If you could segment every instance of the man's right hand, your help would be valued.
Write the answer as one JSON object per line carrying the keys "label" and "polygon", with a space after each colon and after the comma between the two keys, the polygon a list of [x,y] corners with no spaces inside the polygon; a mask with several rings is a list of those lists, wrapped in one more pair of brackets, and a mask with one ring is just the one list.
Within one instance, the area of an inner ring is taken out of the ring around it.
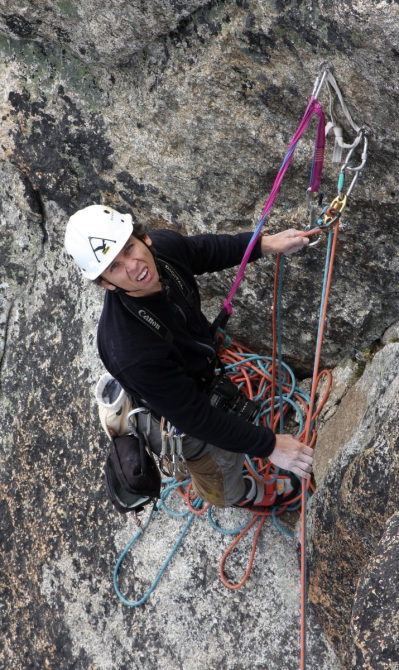
{"label": "man's right hand", "polygon": [[299,441],[289,434],[276,434],[276,443],[273,451],[269,456],[269,460],[275,465],[281,468],[292,472],[306,479],[310,479],[310,474],[312,470],[313,454],[313,449]]}

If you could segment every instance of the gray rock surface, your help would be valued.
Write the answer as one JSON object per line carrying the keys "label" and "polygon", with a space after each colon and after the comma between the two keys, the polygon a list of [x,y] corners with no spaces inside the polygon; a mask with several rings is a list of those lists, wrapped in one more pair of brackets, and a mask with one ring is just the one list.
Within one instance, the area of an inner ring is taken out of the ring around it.
{"label": "gray rock surface", "polygon": [[[102,201],[132,211],[140,222],[185,233],[252,231],[310,94],[320,61],[330,60],[355,120],[372,127],[369,162],[342,220],[322,363],[332,367],[352,359],[359,371],[389,336],[387,329],[399,320],[397,230],[399,8],[397,3],[272,2],[108,2],[104,3],[0,0],[0,256],[0,394],[2,554],[5,576],[1,586],[4,647],[1,660],[5,667],[26,668],[192,669],[217,666],[231,670],[258,667],[285,670],[298,667],[298,569],[294,544],[270,525],[263,534],[250,583],[246,589],[232,595],[218,581],[216,564],[226,542],[199,519],[158,589],[142,610],[130,610],[119,604],[112,591],[111,574],[118,553],[133,532],[132,522],[116,518],[105,499],[101,478],[105,449],[91,393],[101,369],[95,349],[95,326],[102,306],[99,290],[83,282],[62,251],[66,217],[80,206]],[[318,479],[320,487],[312,507],[311,597],[329,641],[341,658],[339,662],[310,612],[309,668],[369,668],[381,656],[384,641],[379,623],[372,638],[367,627],[373,619],[372,580],[367,578],[367,564],[378,585],[394,557],[394,458],[397,420],[388,405],[389,389],[395,389],[394,373],[383,361],[397,365],[395,344],[389,344],[373,359],[379,375],[366,392],[369,367],[351,393],[349,377],[337,382],[335,400],[322,418],[327,432],[348,398],[349,415],[335,444],[326,431]],[[284,359],[306,376],[312,370],[325,242],[287,260],[283,307]],[[234,303],[230,333],[259,352],[269,352],[273,263],[267,258],[249,269]],[[270,232],[307,224],[304,207],[314,136],[310,129],[299,148],[265,229]],[[178,534],[179,522],[157,520],[141,554],[134,553],[124,584],[128,593],[143,593],[169,536]],[[205,309],[210,318],[216,314],[231,284],[233,272],[200,279]],[[329,142],[323,187],[327,203],[336,195],[337,166],[330,164],[333,143]],[[387,606],[382,617],[392,631],[395,608]],[[248,544],[239,552],[238,571],[244,567]],[[395,590],[377,593],[382,608]],[[364,412],[356,394],[360,391],[368,404]],[[394,642],[387,653],[394,660]],[[351,134],[343,119],[346,140]],[[188,613],[192,623],[187,641]]]}
{"label": "gray rock surface", "polygon": [[64,46],[84,62],[111,66],[127,64],[134,54],[139,52],[161,35],[172,32],[184,18],[188,17],[194,10],[206,4],[206,0],[177,1],[155,0],[149,3],[142,0],[108,0],[100,4],[94,1],[70,0],[44,3],[39,0],[16,2],[12,0],[1,0],[0,31],[7,36],[11,36],[24,40],[39,40],[43,43],[56,43]]}
{"label": "gray rock surface", "polygon": [[[10,29],[1,41],[3,80],[1,142],[5,156],[19,167],[42,198],[53,200],[68,212],[101,198],[118,206],[131,206],[136,217],[152,226],[170,226],[186,232],[252,229],[310,94],[319,63],[327,58],[334,61],[336,73],[356,121],[373,127],[369,164],[342,224],[326,342],[323,357],[330,366],[369,347],[397,319],[396,218],[397,129],[395,123],[398,77],[396,4],[367,8],[358,2],[349,9],[314,5],[311,15],[302,7],[227,2],[210,4],[196,12],[175,31],[153,41],[124,67],[87,64],[59,43],[16,38]],[[305,372],[311,369],[311,353],[315,336],[325,244],[289,261],[283,310],[286,327],[285,347],[287,359]],[[259,349],[270,345],[269,324],[271,265],[266,263],[261,282],[250,270],[236,300],[232,328],[236,336]],[[307,223],[303,207],[308,180],[313,133],[309,132],[301,145],[266,228],[270,231]],[[220,310],[220,294],[226,293],[233,275],[203,281],[210,315]],[[330,165],[332,146],[330,142],[323,188],[328,202],[336,193],[337,166]]]}
{"label": "gray rock surface", "polygon": [[398,635],[398,606],[396,570],[397,543],[394,536],[397,525],[398,495],[398,456],[399,428],[397,399],[399,390],[399,345],[393,342],[378,352],[368,365],[362,377],[343,399],[337,411],[321,432],[315,451],[329,443],[336,452],[310,503],[310,600],[314,604],[329,639],[339,654],[344,668],[399,668]]}
{"label": "gray rock surface", "polygon": [[345,361],[344,365],[336,367],[333,372],[333,381],[330,393],[326,404],[318,422],[317,447],[315,452],[313,469],[316,483],[320,482],[327,473],[332,459],[355,434],[367,408],[368,394],[373,381],[369,376],[364,377],[361,384],[355,384],[358,370],[356,366]]}
{"label": "gray rock surface", "polygon": [[378,670],[389,667],[395,668],[399,665],[398,585],[397,572],[399,560],[399,516],[397,512],[387,521],[386,530],[369,562],[362,571],[357,588],[352,615],[352,623],[357,651],[358,662],[361,667]]}

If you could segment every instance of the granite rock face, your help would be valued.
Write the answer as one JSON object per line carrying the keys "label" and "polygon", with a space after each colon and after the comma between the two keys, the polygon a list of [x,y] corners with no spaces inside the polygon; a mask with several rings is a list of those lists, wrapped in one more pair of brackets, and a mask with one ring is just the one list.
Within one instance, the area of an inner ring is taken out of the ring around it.
{"label": "granite rock face", "polygon": [[[398,373],[399,345],[394,343],[384,347],[367,367],[362,377],[343,399],[337,411],[320,432],[316,450],[329,443],[334,447],[335,452],[311,502],[310,531],[311,542],[310,557],[310,599],[315,606],[330,641],[339,653],[344,667],[374,669],[399,667],[398,627],[397,558],[397,540],[394,533],[397,528],[399,431],[398,408],[399,377]],[[353,398],[357,398],[356,411]]]}
{"label": "granite rock face", "polygon": [[398,512],[387,521],[386,529],[367,566],[362,572],[357,588],[352,615],[352,622],[359,666],[375,670],[397,666],[399,661],[398,604],[399,599],[398,590],[397,569],[399,561],[399,523]]}
{"label": "granite rock face", "polygon": [[64,46],[81,60],[89,63],[111,66],[127,64],[134,54],[139,53],[159,36],[173,31],[183,19],[187,17],[197,8],[207,4],[206,0],[179,1],[169,0],[155,0],[149,3],[142,0],[108,0],[100,5],[96,1],[68,0],[44,4],[39,0],[16,2],[9,0],[3,0],[1,7],[0,30],[4,35],[22,39],[37,40],[44,44],[55,43]]}
{"label": "granite rock face", "polygon": [[[28,36],[18,39],[10,28],[0,40],[3,57],[1,144],[6,157],[16,165],[45,200],[53,200],[68,213],[83,205],[103,199],[120,207],[131,207],[137,218],[151,226],[171,226],[183,232],[252,230],[310,94],[319,64],[327,59],[334,62],[335,72],[356,121],[374,129],[370,144],[370,159],[342,221],[324,356],[327,365],[336,365],[345,356],[361,355],[398,318],[396,250],[398,245],[396,219],[397,129],[394,123],[398,100],[398,38],[397,4],[380,4],[371,8],[360,2],[346,6],[313,3],[311,11],[301,4],[240,2],[209,3],[179,24],[173,32],[154,40],[124,66],[93,64],[55,40],[39,42]],[[317,321],[326,242],[288,261],[283,306],[286,358],[303,371],[310,371]],[[236,336],[259,349],[269,345],[272,266],[268,261],[260,273],[249,271],[236,300],[232,328]],[[310,130],[301,144],[265,230],[276,231],[295,224],[303,228],[309,220],[304,208],[314,134]],[[202,281],[209,314],[216,314],[232,280],[232,273]],[[323,189],[327,203],[336,195],[337,166],[330,163],[333,142],[329,143]],[[102,25],[102,17],[92,12],[93,40]],[[352,136],[343,120],[346,141]],[[322,92],[321,101],[328,107],[328,96]],[[58,3],[56,13],[67,3]]]}
{"label": "granite rock face", "polygon": [[[320,62],[330,60],[356,123],[371,126],[370,157],[341,223],[322,363],[334,367],[344,359],[361,369],[383,343],[387,328],[399,320],[397,226],[399,20],[397,3],[253,1],[198,2],[94,2],[0,0],[0,254],[0,391],[2,546],[6,574],[2,603],[5,666],[27,668],[183,668],[216,667],[240,670],[255,667],[290,670],[298,666],[298,571],[294,545],[271,526],[263,537],[249,588],[231,596],[217,581],[217,562],[224,542],[199,521],[157,594],[143,610],[128,610],[117,602],[112,590],[111,575],[117,554],[135,530],[131,522],[113,516],[101,486],[105,447],[91,392],[102,371],[95,348],[95,331],[102,301],[100,290],[84,283],[62,250],[66,218],[78,208],[99,201],[132,211],[137,220],[151,227],[167,227],[184,233],[252,231],[311,92]],[[369,388],[367,371],[346,398],[354,408],[334,443],[338,414],[347,401],[338,390],[334,410],[325,414],[318,481],[319,489],[312,508],[311,598],[323,629],[340,658],[339,663],[312,613],[308,667],[320,669],[373,667],[384,655],[394,660],[394,585],[390,579],[379,589],[395,558],[395,418],[388,407],[388,395],[395,387],[394,372],[381,364],[386,358],[395,366],[396,346],[390,343],[371,363],[382,368]],[[287,260],[282,310],[284,358],[302,375],[312,370],[326,241]],[[258,351],[269,352],[274,263],[268,258],[250,267],[235,300],[229,333]],[[315,130],[314,124],[301,142],[265,229],[269,233],[308,223],[305,205]],[[140,595],[148,585],[148,566],[167,551],[167,538],[178,534],[178,522],[153,527],[153,541],[135,556],[124,583]],[[233,271],[199,279],[207,315],[215,317],[232,282]],[[333,142],[329,140],[323,186],[327,203],[335,196],[339,166],[330,164]],[[343,548],[349,559],[334,576]],[[193,622],[188,642],[186,622],[190,614]],[[343,118],[345,140],[353,137]],[[382,620],[392,633],[389,647]],[[323,91],[319,100],[328,108],[328,96]],[[334,506],[336,495],[345,501]]]}

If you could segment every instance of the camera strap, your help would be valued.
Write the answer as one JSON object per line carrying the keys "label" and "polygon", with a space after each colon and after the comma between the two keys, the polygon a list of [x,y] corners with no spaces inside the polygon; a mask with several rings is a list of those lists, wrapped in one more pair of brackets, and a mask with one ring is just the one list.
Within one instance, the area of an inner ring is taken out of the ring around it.
{"label": "camera strap", "polygon": [[[174,338],[172,333],[168,327],[152,312],[147,308],[144,309],[133,300],[129,300],[129,297],[123,292],[117,292],[122,303],[128,311],[136,317],[140,321],[154,332],[171,344]],[[194,292],[187,285],[175,269],[168,263],[156,256],[156,263],[167,275],[173,282],[186,301],[187,304],[191,309],[194,305]]]}
{"label": "camera strap", "polygon": [[172,343],[174,338],[172,333],[160,319],[148,309],[144,309],[138,305],[136,303],[123,293],[117,293],[122,303],[127,310],[140,321],[158,335],[170,343]]}
{"label": "camera strap", "polygon": [[189,307],[194,307],[194,293],[192,289],[188,287],[184,280],[180,276],[175,268],[161,258],[156,257],[156,263],[165,271],[169,278],[173,281],[175,285],[183,296]]}

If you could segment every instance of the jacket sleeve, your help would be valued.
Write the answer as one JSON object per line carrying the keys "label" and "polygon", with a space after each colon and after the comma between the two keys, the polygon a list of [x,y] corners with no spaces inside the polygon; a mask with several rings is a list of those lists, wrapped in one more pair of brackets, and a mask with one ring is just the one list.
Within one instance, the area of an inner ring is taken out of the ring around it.
{"label": "jacket sleeve", "polygon": [[[233,234],[202,234],[184,237],[174,232],[174,239],[177,244],[181,244],[185,252],[187,262],[195,275],[200,275],[207,272],[216,272],[228,268],[236,266],[240,264],[250,241],[252,237],[252,232]],[[262,257],[261,248],[261,239],[259,238],[251,254],[249,261],[252,262]],[[157,248],[157,243],[154,239],[154,243]]]}
{"label": "jacket sleeve", "polygon": [[[212,406],[207,395],[199,391],[193,379],[187,376],[183,368],[173,359],[156,358],[124,369],[118,374],[118,379],[127,392],[136,397],[141,397],[153,408],[156,413],[163,416],[182,432],[231,452],[245,453],[252,457],[268,457],[275,448],[275,435],[269,428],[256,426],[233,414],[228,414],[221,410]],[[131,384],[134,379],[134,388]]]}

